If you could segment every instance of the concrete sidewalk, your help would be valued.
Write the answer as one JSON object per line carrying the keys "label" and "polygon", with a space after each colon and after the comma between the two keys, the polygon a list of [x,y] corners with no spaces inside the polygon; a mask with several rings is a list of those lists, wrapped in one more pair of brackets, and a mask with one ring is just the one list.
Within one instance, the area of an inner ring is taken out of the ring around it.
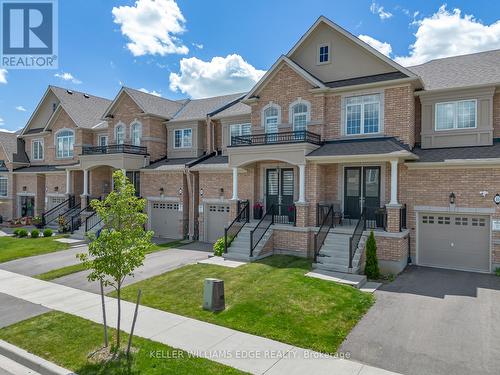
{"label": "concrete sidewalk", "polygon": [[[135,335],[166,344],[235,368],[255,374],[285,374],[289,375],[311,373],[318,375],[324,374],[347,375],[388,375],[393,373],[345,359],[338,359],[283,343],[174,314],[142,306],[140,306]],[[43,281],[6,271],[0,269],[0,292],[34,303],[40,304],[47,308],[68,313],[102,324],[101,304],[99,295],[57,284]],[[122,326],[124,331],[129,332],[134,310],[134,303],[122,302]],[[109,325],[116,328],[116,299],[106,297]]]}

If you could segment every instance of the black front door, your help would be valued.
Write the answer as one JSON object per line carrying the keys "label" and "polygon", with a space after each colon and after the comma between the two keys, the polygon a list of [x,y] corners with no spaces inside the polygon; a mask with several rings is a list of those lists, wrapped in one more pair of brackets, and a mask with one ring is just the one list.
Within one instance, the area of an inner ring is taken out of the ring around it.
{"label": "black front door", "polygon": [[35,200],[34,197],[26,196],[22,196],[20,199],[20,203],[21,217],[32,217],[35,215],[34,208],[35,204]]}
{"label": "black front door", "polygon": [[367,219],[372,219],[376,209],[380,207],[380,167],[376,166],[368,167],[346,167],[344,179],[344,214],[355,219],[359,218],[363,207],[367,207]]}
{"label": "black front door", "polygon": [[280,216],[288,216],[293,217],[294,185],[294,171],[290,168],[286,168],[284,169],[267,169],[266,174],[266,209],[274,205],[276,210],[275,213]]}

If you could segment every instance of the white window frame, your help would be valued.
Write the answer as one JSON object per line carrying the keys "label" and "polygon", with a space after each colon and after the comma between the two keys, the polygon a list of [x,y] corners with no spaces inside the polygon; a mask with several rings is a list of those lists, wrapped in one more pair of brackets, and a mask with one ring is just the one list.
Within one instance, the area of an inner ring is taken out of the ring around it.
{"label": "white window frame", "polygon": [[[477,119],[478,111],[477,104],[477,99],[466,99],[464,100],[459,100],[435,103],[434,108],[434,127],[435,131],[454,131],[456,130],[461,131],[471,129],[476,129],[477,125],[478,117]],[[474,116],[474,127],[458,128],[458,117],[457,104],[464,102],[474,102],[475,113]],[[445,105],[448,104],[454,104],[454,115],[453,126],[452,128],[440,129],[438,127],[438,110],[437,112],[438,105]]]}
{"label": "white window frame", "polygon": [[[331,44],[328,42],[324,42],[317,45],[316,64],[318,65],[322,65],[331,63],[332,57]],[[321,62],[320,59],[320,52],[322,47],[327,47],[328,49],[328,59],[325,61]]]}
{"label": "white window frame", "polygon": [[268,118],[265,114],[268,109],[272,108],[276,108],[277,110],[277,116],[268,116],[271,117],[276,117],[277,120],[276,125],[276,132],[280,131],[279,130],[279,127],[282,122],[281,119],[281,108],[278,104],[270,102],[270,103],[262,108],[261,115],[261,123],[262,127],[265,131],[266,135],[268,133],[267,128],[267,118]]}
{"label": "white window frame", "polygon": [[[377,92],[367,92],[369,93],[358,94],[345,96],[343,99],[343,135],[347,137],[366,136],[377,135],[383,133],[383,108],[384,102],[383,93]],[[347,104],[347,99],[357,97],[371,96],[373,95],[377,95],[379,99],[378,102],[361,103],[360,132],[348,134],[347,123],[348,119],[347,112],[347,108],[350,106],[356,106],[360,104]],[[369,132],[365,133],[364,128],[364,104],[372,104],[375,103],[379,103],[378,114],[378,132]]]}
{"label": "white window frame", "polygon": [[[62,129],[61,129],[54,135],[55,153],[56,159],[70,159],[74,157],[74,147],[76,139],[75,132],[74,130],[66,128]],[[69,146],[68,150],[68,154],[66,156],[64,153],[64,146],[60,156],[59,154],[59,145],[58,138],[61,132],[69,132],[72,134],[73,142],[73,148],[72,150]]]}
{"label": "white window frame", "polygon": [[311,120],[311,105],[309,101],[304,100],[300,98],[298,98],[298,99],[290,104],[289,109],[289,122],[291,123],[293,131],[295,131],[295,120],[294,107],[297,105],[302,104],[306,106],[307,107],[306,118],[306,125],[304,130],[307,130],[307,128]]}
{"label": "white window frame", "polygon": [[[44,150],[45,152],[44,144],[44,140],[42,139],[33,139],[31,143],[31,148],[32,160],[35,161],[40,161],[44,160]],[[36,156],[35,149],[35,144],[41,145],[41,157],[34,157]]]}
{"label": "white window frame", "polygon": [[[124,123],[120,122],[115,126],[114,133],[115,144],[125,144],[126,136],[126,126]],[[118,138],[118,131],[120,128],[123,129],[123,142],[121,143],[119,143]]]}
{"label": "white window frame", "polygon": [[[0,176],[0,181],[5,181],[5,193],[4,195],[0,189],[0,197],[7,197],[8,195],[8,177],[6,176]],[[0,185],[1,187],[1,182]]]}
{"label": "white window frame", "polygon": [[[229,144],[232,145],[233,130],[234,128],[238,128],[238,135],[236,136],[251,135],[252,133],[252,128],[251,123],[239,123],[235,124],[231,124],[229,127]],[[243,133],[242,131],[243,127],[245,127],[248,126],[249,128],[249,132],[247,133]]]}
{"label": "white window frame", "polygon": [[[99,135],[98,138],[98,146],[103,147],[108,145],[108,135],[106,135],[102,134],[104,135]],[[103,139],[107,140],[105,141],[105,145],[102,145],[101,140]]]}
{"label": "white window frame", "polygon": [[[193,146],[193,133],[192,128],[183,128],[181,129],[174,129],[173,145],[174,149],[181,149],[192,148]],[[186,131],[190,131],[190,145],[186,145],[184,141],[184,132]],[[177,132],[181,132],[181,142],[180,146],[176,146],[176,134]]]}
{"label": "white window frame", "polygon": [[[139,146],[141,145],[142,135],[142,123],[138,121],[134,121],[131,125],[130,136],[131,134],[131,144],[135,146]],[[137,127],[139,128],[138,133],[138,144],[135,143],[134,134],[135,130]]]}

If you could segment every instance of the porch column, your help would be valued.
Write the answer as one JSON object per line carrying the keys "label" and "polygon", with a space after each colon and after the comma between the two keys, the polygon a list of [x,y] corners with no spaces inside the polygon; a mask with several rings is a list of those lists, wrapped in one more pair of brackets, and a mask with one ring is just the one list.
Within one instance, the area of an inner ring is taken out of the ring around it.
{"label": "porch column", "polygon": [[299,169],[299,196],[298,203],[305,203],[305,165],[298,165]]}
{"label": "porch column", "polygon": [[66,171],[66,195],[72,194],[71,193],[71,172],[68,168]]}
{"label": "porch column", "polygon": [[89,195],[88,191],[89,173],[88,169],[84,169],[83,172],[83,178],[84,176],[83,185],[83,196],[87,196]]}
{"label": "porch column", "polygon": [[232,199],[234,200],[238,200],[238,169],[239,168],[235,167],[233,169],[233,194]]}
{"label": "porch column", "polygon": [[392,160],[390,161],[391,167],[391,192],[390,205],[398,205],[398,197],[397,199],[398,193],[398,160]]}

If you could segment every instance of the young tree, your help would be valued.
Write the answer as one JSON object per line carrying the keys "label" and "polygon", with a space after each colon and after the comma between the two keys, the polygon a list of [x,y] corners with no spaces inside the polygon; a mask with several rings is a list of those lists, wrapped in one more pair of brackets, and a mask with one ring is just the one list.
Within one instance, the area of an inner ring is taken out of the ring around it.
{"label": "young tree", "polygon": [[366,276],[370,279],[377,279],[380,277],[380,273],[378,265],[377,252],[377,246],[375,238],[373,231],[371,231],[366,243],[366,259],[365,272]]}
{"label": "young tree", "polygon": [[143,264],[145,253],[152,245],[153,232],[144,230],[144,225],[147,221],[147,216],[144,212],[145,201],[135,196],[135,188],[126,177],[122,171],[115,171],[113,175],[114,189],[103,201],[93,200],[91,206],[103,222],[103,227],[98,236],[93,235],[89,245],[88,254],[78,254],[79,258],[91,272],[88,277],[89,281],[102,281],[104,285],[113,287],[117,292],[118,309],[116,347],[118,351],[120,347],[121,299],[121,289],[124,279],[128,276],[132,276],[135,269]]}

